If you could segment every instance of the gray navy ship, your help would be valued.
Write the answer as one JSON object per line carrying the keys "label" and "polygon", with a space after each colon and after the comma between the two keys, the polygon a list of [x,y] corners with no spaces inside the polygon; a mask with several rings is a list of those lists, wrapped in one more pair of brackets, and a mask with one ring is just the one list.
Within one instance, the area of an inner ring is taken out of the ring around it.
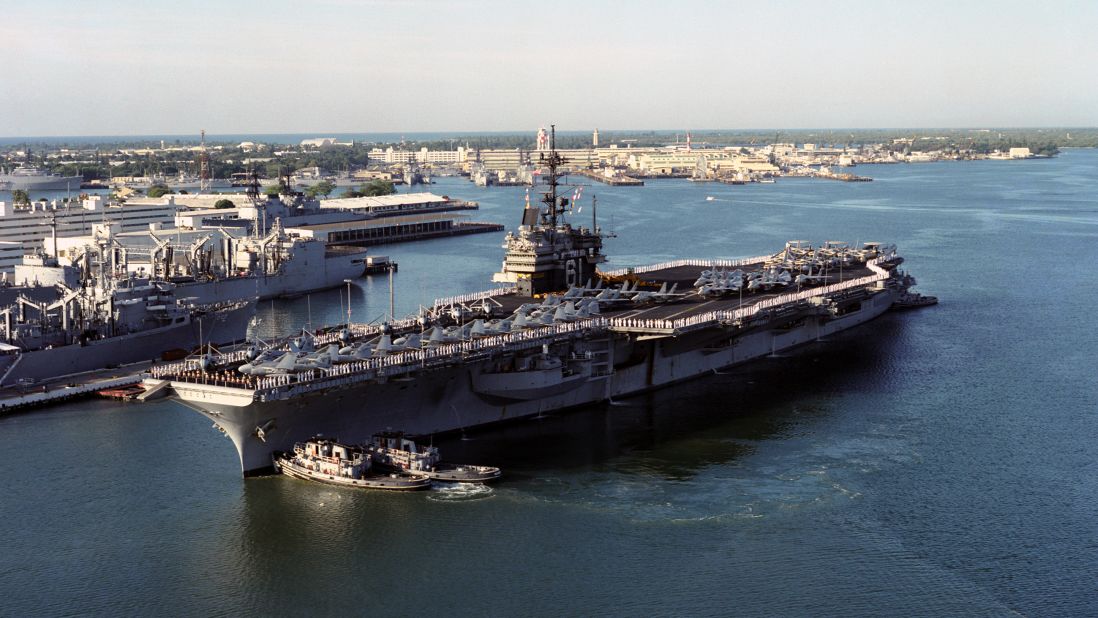
{"label": "gray navy ship", "polygon": [[[199,303],[178,297],[173,284],[136,277],[101,277],[87,284],[55,281],[52,288],[8,288],[3,291],[16,293],[13,304],[0,309],[0,387],[35,383],[42,380],[130,363],[161,358],[163,353],[191,351],[205,345],[222,345],[243,341],[255,311],[255,299]],[[63,270],[58,264],[46,262],[43,270]],[[35,291],[53,291],[53,298],[41,298]]]}
{"label": "gray navy ship", "polygon": [[83,180],[82,176],[77,175],[67,176],[52,174],[48,170],[34,166],[31,162],[30,150],[27,149],[26,162],[9,171],[0,171],[0,189],[5,190],[48,191],[78,190]]}
{"label": "gray navy ship", "polygon": [[448,432],[582,406],[656,389],[816,341],[880,317],[915,281],[899,269],[903,261],[893,246],[870,242],[858,248],[831,241],[818,247],[795,240],[774,254],[739,260],[688,260],[603,272],[603,234],[594,215],[590,227],[567,222],[571,204],[557,194],[559,157],[553,148],[542,162],[548,169],[546,194],[540,204],[526,204],[518,230],[507,234],[499,289],[440,300],[421,314],[380,326],[346,324],[272,345],[198,361],[190,360],[155,367],[146,380],[151,385],[169,386],[178,400],[212,420],[235,444],[245,477],[272,471],[272,453],[291,449],[294,443],[318,434],[361,440],[392,426],[414,435]]}
{"label": "gray navy ship", "polygon": [[199,304],[251,298],[255,299],[290,298],[343,285],[345,281],[363,276],[367,268],[367,250],[351,246],[327,245],[323,241],[287,234],[277,218],[270,231],[263,235],[237,235],[223,228],[180,231],[147,232],[142,236],[125,238],[124,268],[148,274],[154,279],[172,283],[177,295]]}
{"label": "gray navy ship", "polygon": [[[191,350],[243,341],[256,310],[255,298],[207,300],[181,297],[176,284],[126,272],[124,250],[112,243],[108,226],[93,246],[87,247],[80,261],[84,267],[60,263],[55,255],[40,253],[24,257],[23,263],[15,266],[16,279],[36,283],[32,285],[0,286],[0,387],[32,384],[43,380],[130,363],[185,355]],[[51,217],[52,247],[57,247],[57,221]]]}

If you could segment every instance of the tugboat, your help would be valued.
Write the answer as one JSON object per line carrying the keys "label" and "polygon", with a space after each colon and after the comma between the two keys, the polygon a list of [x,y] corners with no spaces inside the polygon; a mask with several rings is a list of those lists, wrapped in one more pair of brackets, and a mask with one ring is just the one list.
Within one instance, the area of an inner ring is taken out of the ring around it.
{"label": "tugboat", "polygon": [[400,491],[424,490],[430,488],[430,478],[427,474],[416,472],[403,472],[381,475],[371,474],[372,460],[360,447],[345,445],[335,441],[317,437],[295,445],[292,453],[274,453],[272,458],[275,468],[287,476],[341,486]]}
{"label": "tugboat", "polygon": [[498,467],[441,463],[438,447],[418,445],[401,432],[382,432],[373,435],[370,443],[366,448],[374,463],[380,468],[427,474],[433,481],[445,482],[484,483],[498,479],[502,474]]}

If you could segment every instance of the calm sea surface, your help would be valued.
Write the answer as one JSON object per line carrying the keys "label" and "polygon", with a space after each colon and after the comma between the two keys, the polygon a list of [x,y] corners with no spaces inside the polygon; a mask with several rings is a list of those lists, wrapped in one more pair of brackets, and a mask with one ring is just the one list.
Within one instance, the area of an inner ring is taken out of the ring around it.
{"label": "calm sea surface", "polygon": [[[233,446],[198,415],[171,401],[145,405],[87,401],[1,419],[0,615],[96,615],[376,614],[399,615],[1091,615],[1098,614],[1098,297],[1098,151],[1069,151],[1053,160],[859,167],[874,183],[780,180],[776,185],[730,186],[668,181],[637,188],[588,187],[585,195],[597,194],[599,222],[618,234],[607,242],[612,267],[684,257],[739,257],[778,250],[787,239],[896,242],[923,291],[943,298],[937,307],[884,317],[824,344],[645,396],[437,442],[448,460],[500,464],[507,480],[487,490],[391,495],[326,488],[277,477],[242,481]],[[502,259],[501,233],[378,248],[401,263],[395,286],[399,314],[439,296],[487,288]],[[261,331],[272,334],[338,319],[345,294],[334,291],[263,308]],[[474,218],[516,225],[523,189],[479,189],[460,179],[442,179],[431,190],[482,202]],[[388,310],[387,280],[376,276],[351,287],[352,319],[370,321]]]}

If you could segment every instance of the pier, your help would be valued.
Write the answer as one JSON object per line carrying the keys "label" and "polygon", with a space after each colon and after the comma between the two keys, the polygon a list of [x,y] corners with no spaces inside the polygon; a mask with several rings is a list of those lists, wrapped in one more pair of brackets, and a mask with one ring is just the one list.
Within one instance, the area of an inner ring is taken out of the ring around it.
{"label": "pier", "polygon": [[329,244],[360,246],[370,246],[452,236],[503,231],[505,227],[498,223],[467,221],[456,221],[451,218],[423,215],[413,220],[400,223],[393,223],[382,220],[377,220],[364,224],[355,223],[351,224],[343,223],[321,224],[307,227],[308,234]]}
{"label": "pier", "polygon": [[391,236],[359,242],[347,243],[363,246],[368,246],[454,236],[505,231],[505,225],[485,222],[455,222],[451,227],[434,230],[408,231]]}
{"label": "pier", "polygon": [[572,173],[612,186],[644,186],[644,181],[640,179],[628,176],[622,175],[607,176],[590,170],[581,170]]}
{"label": "pier", "polygon": [[51,405],[80,398],[92,396],[103,390],[112,389],[141,384],[144,372],[150,367],[150,362],[142,362],[119,369],[97,371],[60,377],[52,380],[25,386],[21,388],[7,388],[0,390],[0,415]]}
{"label": "pier", "polygon": [[850,173],[828,173],[820,172],[814,177],[826,179],[836,180],[846,182],[869,182],[873,180],[872,177],[860,176]]}

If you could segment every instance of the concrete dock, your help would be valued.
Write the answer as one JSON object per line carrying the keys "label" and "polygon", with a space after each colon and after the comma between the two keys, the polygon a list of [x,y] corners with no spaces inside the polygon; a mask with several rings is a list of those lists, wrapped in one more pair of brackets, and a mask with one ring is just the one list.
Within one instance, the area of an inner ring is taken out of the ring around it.
{"label": "concrete dock", "polygon": [[341,244],[360,246],[372,246],[460,235],[497,232],[505,230],[505,225],[487,222],[459,221],[447,226],[442,226],[436,229],[426,229],[421,226],[407,226],[408,230],[403,230],[389,235],[366,238],[351,238],[339,240]]}
{"label": "concrete dock", "polygon": [[60,377],[21,387],[9,387],[0,389],[0,415],[50,405],[84,397],[93,396],[102,390],[137,384],[141,382],[143,373],[149,369],[151,363],[146,361],[111,369],[106,369]]}
{"label": "concrete dock", "polygon": [[573,173],[589,179],[613,186],[644,186],[644,181],[637,178],[622,175],[620,176],[608,177],[602,174],[587,170],[581,170]]}

